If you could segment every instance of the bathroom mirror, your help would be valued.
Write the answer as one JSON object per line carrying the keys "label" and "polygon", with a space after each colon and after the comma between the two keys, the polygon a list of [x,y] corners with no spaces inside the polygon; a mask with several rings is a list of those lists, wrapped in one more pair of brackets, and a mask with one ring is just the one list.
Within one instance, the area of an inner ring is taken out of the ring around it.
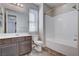
{"label": "bathroom mirror", "polygon": [[24,12],[20,12],[13,10],[7,9],[5,10],[6,12],[6,33],[26,33],[27,31],[27,27],[28,23],[27,22],[28,20],[26,14]]}
{"label": "bathroom mirror", "polygon": [[[2,4],[1,7],[3,8],[0,8],[0,33],[29,33],[27,32],[33,33],[37,33],[38,31],[38,25],[39,27],[38,22],[38,20],[39,16],[38,18],[39,14],[39,10],[38,6],[37,6],[33,4],[26,4],[28,3],[23,4],[23,7],[21,7],[11,4],[7,3],[9,4],[4,3],[6,4]],[[30,12],[30,9],[33,9],[33,12]],[[30,18],[30,22],[29,20]],[[34,18],[34,22],[33,20]]]}
{"label": "bathroom mirror", "polygon": [[[24,12],[20,12],[13,10],[9,10],[11,9],[4,8],[4,10],[0,8],[0,34],[3,33],[26,33],[28,30],[27,26],[28,28],[28,22],[27,24],[28,20],[26,14]],[[3,12],[2,13],[2,11],[3,11]]]}
{"label": "bathroom mirror", "polygon": [[3,28],[3,17],[2,8],[0,8],[0,33],[4,33]]}

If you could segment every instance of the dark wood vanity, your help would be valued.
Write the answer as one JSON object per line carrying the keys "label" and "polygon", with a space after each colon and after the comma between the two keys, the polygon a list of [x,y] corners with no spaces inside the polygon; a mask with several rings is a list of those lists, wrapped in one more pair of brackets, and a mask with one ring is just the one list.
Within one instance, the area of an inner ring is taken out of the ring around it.
{"label": "dark wood vanity", "polygon": [[30,36],[22,36],[18,37],[8,38],[0,39],[0,56],[17,56],[26,54],[31,52],[32,48],[32,37]]}

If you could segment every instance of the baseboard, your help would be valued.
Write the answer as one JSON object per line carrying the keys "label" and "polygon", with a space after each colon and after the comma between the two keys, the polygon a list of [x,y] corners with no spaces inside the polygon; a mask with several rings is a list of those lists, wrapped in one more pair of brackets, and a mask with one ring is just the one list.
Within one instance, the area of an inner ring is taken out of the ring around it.
{"label": "baseboard", "polygon": [[65,55],[61,53],[51,49],[47,47],[43,47],[42,49],[46,51],[52,55],[53,56],[65,56]]}

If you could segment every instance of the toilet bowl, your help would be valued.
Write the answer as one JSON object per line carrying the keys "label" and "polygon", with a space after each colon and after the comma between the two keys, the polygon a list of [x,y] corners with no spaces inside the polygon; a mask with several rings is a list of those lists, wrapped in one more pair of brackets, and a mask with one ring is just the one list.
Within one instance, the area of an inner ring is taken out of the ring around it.
{"label": "toilet bowl", "polygon": [[35,36],[33,36],[33,40],[35,45],[34,49],[39,52],[43,51],[42,50],[42,48],[43,42],[41,40],[37,40],[40,39],[38,37],[40,36],[37,35]]}
{"label": "toilet bowl", "polygon": [[43,51],[42,50],[42,48],[43,42],[41,41],[35,41],[36,46],[35,49],[36,50],[39,52]]}

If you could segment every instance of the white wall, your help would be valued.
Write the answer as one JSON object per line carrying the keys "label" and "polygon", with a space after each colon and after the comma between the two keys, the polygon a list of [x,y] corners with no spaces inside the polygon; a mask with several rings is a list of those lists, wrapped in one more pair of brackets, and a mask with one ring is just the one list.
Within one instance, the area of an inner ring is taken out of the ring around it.
{"label": "white wall", "polygon": [[[4,22],[2,20],[2,18],[3,20],[2,15],[0,15],[0,33],[4,32],[3,31],[3,26],[2,22]],[[2,13],[2,9],[0,7],[0,13]]]}
{"label": "white wall", "polygon": [[74,39],[77,39],[78,41],[78,11],[70,11],[72,12],[67,12],[56,16],[54,17],[46,16],[45,18],[46,24],[45,22],[46,26],[46,41],[47,47],[51,48],[52,49],[57,51],[66,55],[78,55],[77,50],[78,52],[78,46],[76,45],[78,45],[77,41],[74,41]]}
{"label": "white wall", "polygon": [[2,21],[3,23],[2,19],[3,19],[1,15],[0,16],[0,33],[4,32],[3,31],[3,26]]}
{"label": "white wall", "polygon": [[44,33],[44,21],[43,16],[44,18],[43,13],[43,4],[41,4],[39,8],[39,32],[40,38],[43,42],[43,46],[45,46],[45,39],[44,36],[45,38]]}
{"label": "white wall", "polygon": [[[78,12],[78,55],[79,53],[79,10]],[[78,5],[79,5],[79,4],[78,3]]]}

